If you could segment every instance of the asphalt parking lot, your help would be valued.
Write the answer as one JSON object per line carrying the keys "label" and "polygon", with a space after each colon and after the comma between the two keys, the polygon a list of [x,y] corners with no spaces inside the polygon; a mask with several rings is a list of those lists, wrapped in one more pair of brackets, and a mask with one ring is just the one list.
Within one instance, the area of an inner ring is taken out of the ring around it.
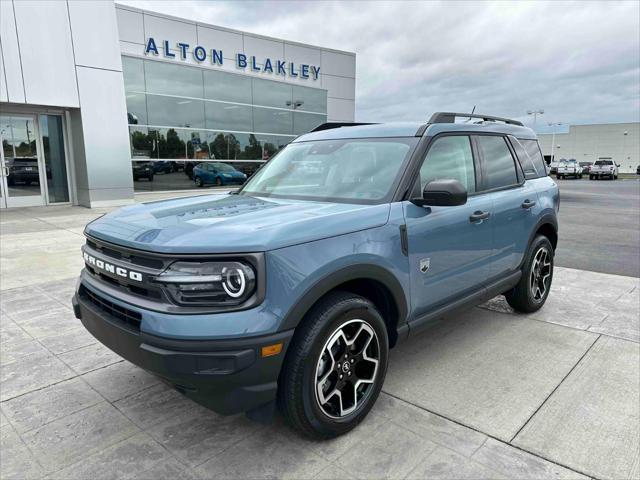
{"label": "asphalt parking lot", "polygon": [[[241,416],[221,417],[200,407],[98,344],[73,317],[69,301],[82,261],[79,252],[84,224],[106,211],[69,207],[5,210],[0,219],[0,478],[141,478],[469,478],[558,478],[635,479],[640,473],[640,278],[557,267],[551,295],[544,308],[532,315],[514,314],[500,297],[438,325],[394,349],[383,393],[368,419],[352,433],[333,441],[320,443],[301,439],[278,420],[271,426],[258,425]],[[566,218],[582,196],[597,204],[610,201],[624,211],[624,202],[603,197],[601,188],[638,188],[638,182],[592,182],[581,189],[582,182],[560,182],[563,194],[561,243],[557,261],[575,266],[565,249],[580,246],[571,233],[580,239],[579,219]],[[623,233],[635,228],[622,220],[618,227]],[[593,235],[601,229],[591,225],[582,235]],[[595,259],[607,267],[606,257]]]}
{"label": "asphalt parking lot", "polygon": [[567,267],[607,273],[640,277],[640,180],[620,179],[616,181],[602,180],[596,181],[567,179],[558,181],[561,194],[559,245],[556,256],[556,264]]}

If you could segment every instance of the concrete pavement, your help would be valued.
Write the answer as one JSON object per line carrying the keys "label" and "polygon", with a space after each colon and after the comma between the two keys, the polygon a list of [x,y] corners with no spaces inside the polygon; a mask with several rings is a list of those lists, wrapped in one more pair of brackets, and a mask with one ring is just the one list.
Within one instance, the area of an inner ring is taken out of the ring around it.
{"label": "concrete pavement", "polygon": [[549,303],[534,315],[515,315],[501,297],[437,325],[393,350],[382,396],[366,421],[350,434],[330,442],[313,442],[300,438],[278,420],[272,426],[261,426],[241,416],[221,417],[189,401],[96,342],[72,315],[69,301],[81,263],[82,225],[103,212],[70,207],[13,210],[0,213],[0,478],[414,478],[638,478],[640,459],[640,324],[640,279],[558,267]]}

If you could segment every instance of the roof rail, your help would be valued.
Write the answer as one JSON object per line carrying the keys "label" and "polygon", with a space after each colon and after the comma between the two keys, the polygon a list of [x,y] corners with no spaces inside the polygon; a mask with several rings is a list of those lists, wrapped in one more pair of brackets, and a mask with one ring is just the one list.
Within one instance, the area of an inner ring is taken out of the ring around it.
{"label": "roof rail", "polygon": [[455,123],[455,117],[464,118],[464,117],[481,119],[484,121],[499,121],[507,124],[520,126],[524,126],[522,122],[516,120],[500,117],[486,115],[467,113],[438,112],[437,112],[433,114],[428,123],[430,124],[447,123]]}
{"label": "roof rail", "polygon": [[360,126],[365,125],[373,125],[376,123],[367,123],[345,122],[327,122],[316,127],[308,133],[314,132],[344,127]]}

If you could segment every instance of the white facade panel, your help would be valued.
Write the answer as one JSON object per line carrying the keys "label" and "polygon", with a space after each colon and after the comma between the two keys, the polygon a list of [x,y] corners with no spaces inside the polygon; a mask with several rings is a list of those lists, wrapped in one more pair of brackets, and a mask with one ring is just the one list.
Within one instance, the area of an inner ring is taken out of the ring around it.
{"label": "white facade panel", "polygon": [[[121,72],[79,67],[77,71],[81,106],[82,129],[87,170],[87,178],[91,190],[133,188],[130,158],[123,77]],[[104,199],[103,193],[100,200]]]}
{"label": "white facade panel", "polygon": [[321,50],[316,48],[312,48],[284,42],[284,58],[288,61],[294,62],[298,64],[305,64],[317,66],[321,66]]}
{"label": "white facade panel", "polygon": [[356,68],[356,60],[355,55],[344,54],[331,51],[323,50],[322,53],[322,73],[329,75],[333,75],[347,77],[355,78]]}
{"label": "white facade panel", "polygon": [[5,77],[5,73],[4,62],[2,58],[2,53],[1,42],[0,45],[0,101],[8,102],[8,93],[6,85]]}
{"label": "white facade panel", "polygon": [[9,1],[0,1],[0,42],[2,45],[2,54],[4,75],[2,81],[6,89],[7,101],[18,103],[25,103],[25,96],[19,50],[13,6],[13,3]]}
{"label": "white facade panel", "polygon": [[144,33],[143,14],[139,12],[135,12],[124,8],[116,7],[116,13],[119,37],[120,41],[143,44],[145,43]]}
{"label": "white facade panel", "polygon": [[355,78],[340,77],[324,74],[321,79],[322,88],[326,89],[330,92],[328,97],[355,100]]}
{"label": "white facade panel", "polygon": [[[114,33],[118,31],[116,16],[112,0],[75,0],[68,3],[75,58],[75,63],[79,65],[122,71],[121,56],[118,43],[113,41],[103,42],[95,39],[112,38]],[[94,21],[97,17],[101,21]]]}
{"label": "white facade panel", "polygon": [[67,2],[31,1],[17,1],[14,5],[25,91],[26,102],[32,104],[73,107],[79,107],[72,44],[67,6]]}
{"label": "white facade panel", "polygon": [[284,60],[284,42],[277,40],[269,40],[249,35],[244,35],[244,53],[249,56],[255,56],[257,63],[263,64],[265,58],[270,58],[273,60]]}
{"label": "white facade panel", "polygon": [[327,120],[330,122],[353,122],[355,115],[355,100],[348,100],[333,98],[327,98],[327,105],[328,115]]}
{"label": "white facade panel", "polygon": [[199,44],[208,50],[215,49],[219,51],[222,50],[224,58],[231,59],[235,58],[236,53],[243,53],[243,36],[240,34],[219,29],[206,27],[199,25],[197,27],[197,34]]}
{"label": "white facade panel", "polygon": [[175,53],[177,60],[179,51],[177,44],[179,42],[189,44],[188,52],[192,52],[197,43],[197,31],[195,23],[190,23],[156,16],[148,14],[144,14],[144,43],[150,37],[154,38],[159,49],[164,50],[164,41],[168,41],[170,52]]}

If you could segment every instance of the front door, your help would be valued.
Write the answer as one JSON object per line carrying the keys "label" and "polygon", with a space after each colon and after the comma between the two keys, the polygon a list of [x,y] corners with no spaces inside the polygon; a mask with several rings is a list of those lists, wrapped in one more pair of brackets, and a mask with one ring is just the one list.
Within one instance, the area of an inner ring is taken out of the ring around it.
{"label": "front door", "polygon": [[0,207],[20,207],[45,205],[45,198],[43,186],[45,180],[45,175],[42,167],[43,163],[39,150],[39,135],[38,126],[34,116],[18,115],[0,115],[0,140],[2,144],[0,163],[1,168],[0,189]]}
{"label": "front door", "polygon": [[468,135],[454,135],[436,138],[430,147],[420,171],[419,185],[414,190],[420,193],[430,181],[438,179],[456,179],[466,188],[469,195],[466,205],[445,207],[420,207],[408,202],[403,203],[407,230],[410,267],[412,316],[417,318],[453,298],[480,287],[490,274],[490,260],[492,253],[492,201],[488,196],[476,194],[477,176],[471,140]]}

